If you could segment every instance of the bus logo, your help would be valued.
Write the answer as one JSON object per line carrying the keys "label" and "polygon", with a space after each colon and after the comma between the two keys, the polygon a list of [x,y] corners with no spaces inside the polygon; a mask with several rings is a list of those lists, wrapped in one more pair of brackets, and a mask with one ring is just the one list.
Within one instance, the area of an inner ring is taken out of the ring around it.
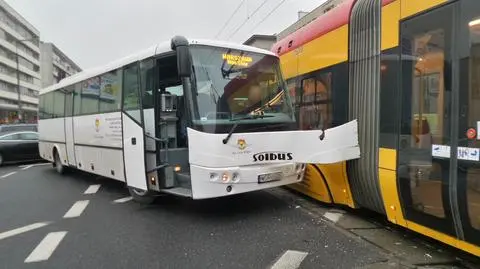
{"label": "bus logo", "polygon": [[100,122],[101,121],[97,118],[95,121],[95,126],[96,132],[99,132]]}
{"label": "bus logo", "polygon": [[244,150],[247,146],[245,139],[238,139],[237,142],[238,147],[240,150]]}

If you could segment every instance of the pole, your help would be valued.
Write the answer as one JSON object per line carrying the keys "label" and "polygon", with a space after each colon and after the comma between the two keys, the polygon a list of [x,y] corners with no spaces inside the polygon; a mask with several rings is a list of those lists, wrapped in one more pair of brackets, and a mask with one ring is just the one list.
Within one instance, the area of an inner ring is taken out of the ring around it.
{"label": "pole", "polygon": [[16,51],[16,69],[17,85],[18,103],[18,120],[22,122],[23,114],[21,102],[20,80],[20,78],[19,62],[18,47],[18,42],[16,42],[15,53]]}

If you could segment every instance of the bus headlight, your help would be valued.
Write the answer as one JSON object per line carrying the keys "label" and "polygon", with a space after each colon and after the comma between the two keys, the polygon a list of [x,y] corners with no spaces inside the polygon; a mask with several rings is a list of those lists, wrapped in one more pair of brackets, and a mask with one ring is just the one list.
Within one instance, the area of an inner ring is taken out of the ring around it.
{"label": "bus headlight", "polygon": [[229,181],[230,179],[230,177],[228,173],[226,172],[225,171],[222,175],[222,181],[225,183]]}

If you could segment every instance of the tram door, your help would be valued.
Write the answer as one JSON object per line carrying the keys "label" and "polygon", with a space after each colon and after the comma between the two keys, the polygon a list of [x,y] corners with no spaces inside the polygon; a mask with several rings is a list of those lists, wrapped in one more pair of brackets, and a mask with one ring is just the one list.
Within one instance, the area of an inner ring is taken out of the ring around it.
{"label": "tram door", "polygon": [[408,220],[475,244],[480,244],[480,0],[460,0],[439,7],[434,10],[401,22],[402,55],[411,55],[410,59],[402,59],[402,139],[406,140],[399,150],[399,183],[404,213]]}

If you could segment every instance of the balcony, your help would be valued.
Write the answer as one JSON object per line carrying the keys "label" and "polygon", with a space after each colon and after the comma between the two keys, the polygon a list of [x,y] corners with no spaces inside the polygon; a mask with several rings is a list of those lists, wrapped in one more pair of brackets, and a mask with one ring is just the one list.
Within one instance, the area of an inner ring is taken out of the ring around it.
{"label": "balcony", "polygon": [[[41,79],[41,76],[39,72],[36,72],[28,68],[23,66],[20,63],[19,68],[19,70],[22,72],[31,76],[38,79]],[[2,55],[0,55],[0,62],[6,65],[11,68],[15,69],[16,71],[17,65],[16,67],[16,62]]]}
{"label": "balcony", "polygon": [[[6,32],[11,35],[18,40],[21,40],[28,39],[21,35],[12,28],[2,21],[0,21],[0,28],[1,28]],[[40,53],[40,48],[32,43],[33,42],[23,42],[23,44],[34,51],[38,53]]]}
{"label": "balcony", "polygon": [[[20,50],[18,50],[18,55],[19,55],[29,61],[39,66],[40,65],[40,61],[32,56],[31,56]],[[14,44],[12,44],[7,41],[3,39],[0,39],[0,46],[1,46],[9,50],[14,53],[16,52],[16,48]]]}
{"label": "balcony", "polygon": [[[14,101],[18,101],[18,95],[16,92],[12,92],[3,90],[0,90],[0,97],[6,99],[8,99]],[[21,95],[21,101],[32,104],[37,105],[38,105],[38,98],[33,97],[24,95]]]}
{"label": "balcony", "polygon": [[[17,84],[17,79],[15,74],[11,75],[0,73],[0,80],[1,80],[14,85],[16,86]],[[34,90],[39,91],[41,87],[39,86],[41,85],[36,85],[32,83],[27,82],[20,80],[20,86]]]}

